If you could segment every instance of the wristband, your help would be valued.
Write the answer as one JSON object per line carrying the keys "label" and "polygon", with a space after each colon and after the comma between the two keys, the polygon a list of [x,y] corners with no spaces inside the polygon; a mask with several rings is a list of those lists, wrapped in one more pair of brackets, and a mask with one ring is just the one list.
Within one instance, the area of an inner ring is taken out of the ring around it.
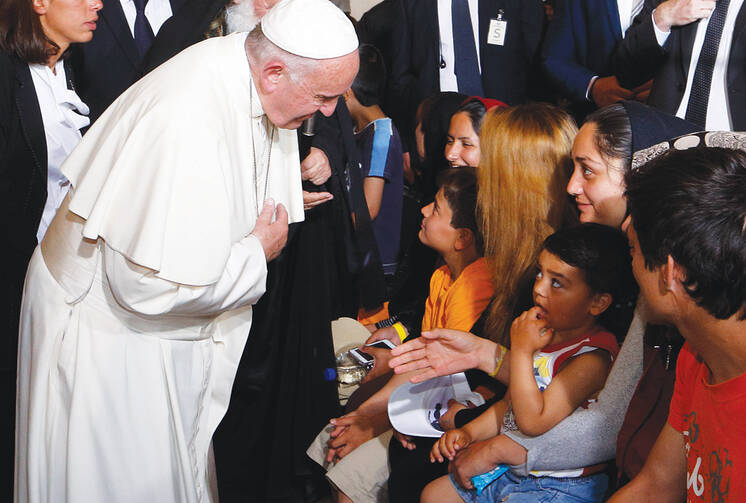
{"label": "wristband", "polygon": [[504,346],[498,343],[497,347],[495,361],[495,370],[488,375],[495,378],[503,364],[504,359],[508,352],[508,349]]}
{"label": "wristband", "polygon": [[401,322],[397,322],[392,325],[392,326],[396,331],[400,339],[400,342],[403,342],[406,338],[408,334],[404,326]]}
{"label": "wristband", "polygon": [[375,323],[376,330],[377,329],[379,329],[388,327],[393,326],[396,322],[400,321],[399,320],[398,316],[395,315],[388,318]]}

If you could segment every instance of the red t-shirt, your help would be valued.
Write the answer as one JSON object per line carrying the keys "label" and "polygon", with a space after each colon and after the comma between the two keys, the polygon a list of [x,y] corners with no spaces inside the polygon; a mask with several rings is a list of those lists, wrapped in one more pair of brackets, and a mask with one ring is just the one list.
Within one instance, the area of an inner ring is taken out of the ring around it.
{"label": "red t-shirt", "polygon": [[687,342],[682,349],[678,358],[675,386],[668,419],[670,425],[685,436],[687,457],[687,502],[746,502],[746,373],[730,380],[716,385],[710,385],[711,375],[707,367],[693,352]]}

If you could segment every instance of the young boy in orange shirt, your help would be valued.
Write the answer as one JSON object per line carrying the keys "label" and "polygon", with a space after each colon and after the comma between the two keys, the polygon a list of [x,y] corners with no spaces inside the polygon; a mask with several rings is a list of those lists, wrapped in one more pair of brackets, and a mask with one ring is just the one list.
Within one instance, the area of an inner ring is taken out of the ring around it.
{"label": "young boy in orange shirt", "polygon": [[[433,203],[422,209],[424,217],[419,236],[422,242],[439,252],[445,264],[433,273],[423,321],[423,331],[435,328],[471,329],[489,303],[494,291],[490,275],[482,255],[482,239],[475,216],[477,189],[475,168],[461,168],[446,171],[440,176],[440,188]],[[385,447],[391,436],[391,426],[388,420],[387,405],[389,397],[395,388],[408,380],[407,374],[392,377],[384,387],[348,415],[330,421],[336,428],[331,433],[327,452],[320,452],[319,441],[323,431],[308,450],[309,456],[327,468],[327,477],[337,491],[339,501],[372,502],[380,498],[388,478],[388,467]],[[369,342],[386,338],[397,344],[408,335],[403,327],[378,330]],[[387,350],[376,351],[376,356]],[[387,368],[386,364],[375,366]]]}

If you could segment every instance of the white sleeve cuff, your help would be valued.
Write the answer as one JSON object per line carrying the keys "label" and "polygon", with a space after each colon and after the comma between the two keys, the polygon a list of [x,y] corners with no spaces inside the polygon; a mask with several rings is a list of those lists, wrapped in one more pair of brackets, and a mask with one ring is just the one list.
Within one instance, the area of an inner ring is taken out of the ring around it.
{"label": "white sleeve cuff", "polygon": [[591,98],[591,91],[592,87],[595,82],[595,81],[600,77],[596,75],[591,78],[587,87],[585,96],[588,101],[593,102]]}
{"label": "white sleeve cuff", "polygon": [[176,283],[158,277],[154,271],[134,263],[107,245],[104,249],[104,265],[110,288],[120,305],[131,311],[150,316],[169,314],[186,315],[214,315],[249,304],[255,304],[265,292],[266,285],[267,265],[265,254],[260,242],[255,236],[250,235],[233,245],[224,270],[217,282],[206,286],[194,286]]}
{"label": "white sleeve cuff", "polygon": [[655,10],[651,13],[652,18],[652,22],[657,42],[662,47],[665,43],[670,34],[670,31],[666,32],[659,29],[655,22]]}

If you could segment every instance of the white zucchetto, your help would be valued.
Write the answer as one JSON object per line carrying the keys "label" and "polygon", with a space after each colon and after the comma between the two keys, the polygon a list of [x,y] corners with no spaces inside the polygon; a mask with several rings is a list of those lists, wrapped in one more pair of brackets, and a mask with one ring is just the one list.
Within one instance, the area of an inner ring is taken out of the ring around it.
{"label": "white zucchetto", "polygon": [[327,59],[340,57],[351,53],[359,47],[358,39],[353,25],[343,12],[328,0],[282,0],[269,10],[261,20],[261,27],[266,38],[285,51],[298,56],[314,59]]}

